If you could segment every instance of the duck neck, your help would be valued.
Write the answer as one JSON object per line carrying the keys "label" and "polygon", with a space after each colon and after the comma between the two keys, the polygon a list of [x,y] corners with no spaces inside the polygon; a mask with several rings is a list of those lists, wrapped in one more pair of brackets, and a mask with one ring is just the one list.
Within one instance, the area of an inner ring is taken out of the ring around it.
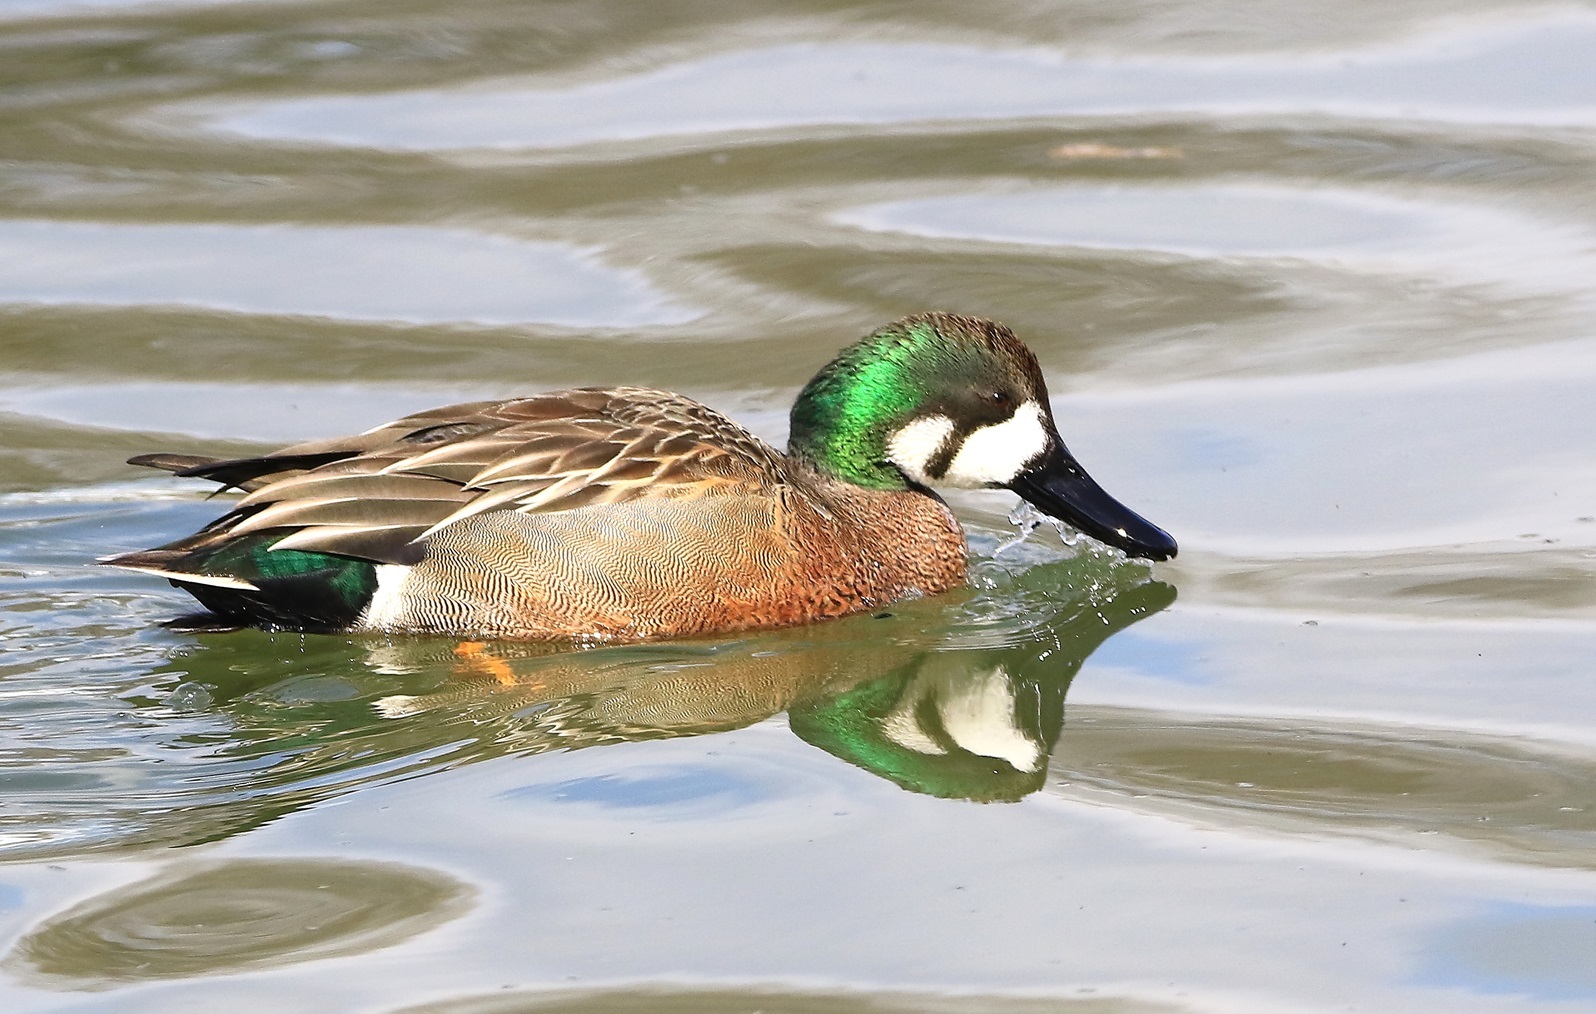
{"label": "duck neck", "polygon": [[868,489],[901,490],[910,488],[903,474],[887,459],[887,444],[894,427],[914,411],[919,395],[898,357],[849,355],[860,347],[855,346],[813,378],[796,399],[790,416],[789,454],[803,459],[820,471]]}

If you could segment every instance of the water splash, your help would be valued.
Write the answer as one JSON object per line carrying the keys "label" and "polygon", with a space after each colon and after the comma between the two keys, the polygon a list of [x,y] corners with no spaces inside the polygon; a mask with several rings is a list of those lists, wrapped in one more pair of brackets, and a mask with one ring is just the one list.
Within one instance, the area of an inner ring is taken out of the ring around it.
{"label": "water splash", "polygon": [[996,546],[991,555],[995,558],[1007,550],[1026,542],[1033,533],[1045,523],[1057,532],[1064,546],[1074,548],[1081,544],[1083,536],[1060,520],[1042,513],[1029,503],[1021,499],[1016,508],[1007,514],[1007,521],[1018,529],[1017,533]]}

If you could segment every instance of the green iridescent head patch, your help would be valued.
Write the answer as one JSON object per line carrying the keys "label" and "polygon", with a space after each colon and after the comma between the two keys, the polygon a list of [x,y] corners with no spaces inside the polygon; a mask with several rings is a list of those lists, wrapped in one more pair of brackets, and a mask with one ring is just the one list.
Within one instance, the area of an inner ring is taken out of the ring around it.
{"label": "green iridescent head patch", "polygon": [[1034,358],[1007,329],[988,321],[944,313],[927,313],[898,320],[848,348],[816,375],[798,396],[791,413],[789,452],[847,481],[873,489],[906,489],[904,476],[885,460],[888,438],[917,415],[936,407],[951,392],[965,392],[992,378],[1027,387],[1041,384]]}

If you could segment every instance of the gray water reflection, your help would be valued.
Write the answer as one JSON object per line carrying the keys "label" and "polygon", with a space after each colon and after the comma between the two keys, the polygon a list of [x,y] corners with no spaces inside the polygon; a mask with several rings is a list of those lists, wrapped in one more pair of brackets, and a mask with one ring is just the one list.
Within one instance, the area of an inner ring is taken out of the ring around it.
{"label": "gray water reflection", "polygon": [[1504,22],[1438,32],[1414,43],[1352,58],[1332,52],[1294,61],[1189,59],[1097,60],[1062,57],[1055,51],[1029,52],[919,43],[795,45],[748,48],[598,82],[441,92],[303,98],[220,110],[188,107],[164,115],[247,137],[320,141],[393,150],[471,147],[564,147],[676,135],[701,137],[739,130],[1084,115],[1126,115],[1154,110],[1259,115],[1285,110],[1361,117],[1590,126],[1596,86],[1588,72],[1588,53],[1596,37],[1596,20],[1565,10],[1526,23]]}
{"label": "gray water reflection", "polygon": [[323,859],[235,859],[179,864],[169,873],[87,900],[31,929],[4,960],[5,967],[38,984],[59,990],[103,989],[125,983],[230,973],[366,952],[396,944],[458,917],[470,908],[474,891],[439,872],[394,864]]}
{"label": "gray water reflection", "polygon": [[1119,997],[1105,998],[1094,997],[1047,999],[988,995],[950,996],[937,994],[849,993],[804,992],[750,989],[680,989],[640,987],[586,992],[519,992],[471,996],[404,1009],[393,1014],[669,1014],[921,1014],[1176,1014],[1197,1009],[1169,1003]]}
{"label": "gray water reflection", "polygon": [[1228,719],[1097,707],[1078,709],[1052,765],[1050,791],[1068,798],[1099,802],[1208,826],[1244,826],[1258,832],[1306,839],[1358,838],[1418,849],[1449,848],[1511,862],[1596,869],[1596,751],[1566,745],[1407,727],[1381,727],[1323,720]]}
{"label": "gray water reflection", "polygon": [[567,326],[614,327],[684,323],[700,314],[672,304],[635,274],[607,269],[588,251],[557,244],[439,228],[234,226],[208,224],[144,225],[0,220],[0,303],[62,305],[191,305],[244,313],[295,314],[392,321],[505,323],[535,321]]}

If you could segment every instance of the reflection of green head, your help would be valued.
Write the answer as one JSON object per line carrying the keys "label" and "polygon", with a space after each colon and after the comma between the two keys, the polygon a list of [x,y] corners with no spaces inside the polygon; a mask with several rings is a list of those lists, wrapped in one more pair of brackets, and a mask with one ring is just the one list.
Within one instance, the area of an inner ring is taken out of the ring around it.
{"label": "reflection of green head", "polygon": [[808,703],[790,711],[790,727],[803,740],[911,790],[939,797],[1011,802],[1039,789],[1045,778],[1047,758],[1062,723],[1062,704],[1069,677],[1045,687],[1028,680],[1011,680],[1005,668],[985,669],[992,652],[938,652],[926,657],[923,663],[853,688],[833,698]]}
{"label": "reflection of green head", "polygon": [[1025,633],[1021,640],[998,647],[932,651],[908,665],[833,695],[799,702],[789,709],[789,724],[796,735],[815,746],[912,791],[940,797],[988,801],[1015,801],[1044,786],[1052,749],[1062,729],[1065,693],[1084,660],[1112,634],[1169,605],[1176,595],[1171,585],[1149,581],[1131,569],[1112,568],[1086,556],[1058,564],[1029,569],[1019,583],[1050,599],[1086,583],[1103,591],[1119,583],[1122,589],[1107,599],[1079,595],[1072,609]]}

